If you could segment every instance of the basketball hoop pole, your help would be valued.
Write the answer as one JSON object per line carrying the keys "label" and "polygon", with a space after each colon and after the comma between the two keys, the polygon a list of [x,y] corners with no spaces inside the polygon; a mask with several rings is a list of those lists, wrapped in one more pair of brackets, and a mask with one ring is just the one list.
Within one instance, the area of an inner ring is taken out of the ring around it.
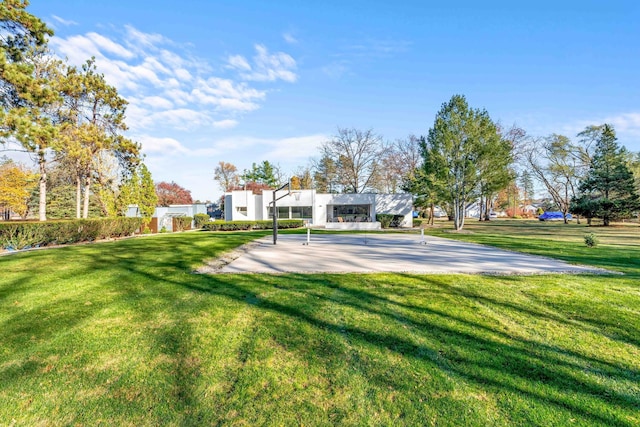
{"label": "basketball hoop pole", "polygon": [[[273,220],[273,244],[276,245],[277,241],[278,234],[277,211],[276,202],[281,198],[290,195],[291,191],[290,185],[290,181],[289,181],[277,189],[273,191],[273,202],[272,200],[273,208],[272,216]],[[289,190],[287,194],[279,198],[275,197],[277,192],[285,189],[286,188]]]}

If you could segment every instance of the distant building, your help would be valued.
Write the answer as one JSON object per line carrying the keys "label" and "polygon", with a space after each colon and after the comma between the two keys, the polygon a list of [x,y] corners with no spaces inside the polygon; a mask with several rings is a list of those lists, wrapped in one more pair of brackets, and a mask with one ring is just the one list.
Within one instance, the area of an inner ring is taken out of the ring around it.
{"label": "distant building", "polygon": [[[156,207],[152,219],[150,226],[152,232],[157,232],[163,229],[167,231],[173,231],[173,218],[178,217],[194,217],[195,214],[207,214],[207,207],[205,203],[197,203],[195,204],[175,205]],[[139,217],[141,216],[137,205],[129,205],[126,215],[128,217]]]}

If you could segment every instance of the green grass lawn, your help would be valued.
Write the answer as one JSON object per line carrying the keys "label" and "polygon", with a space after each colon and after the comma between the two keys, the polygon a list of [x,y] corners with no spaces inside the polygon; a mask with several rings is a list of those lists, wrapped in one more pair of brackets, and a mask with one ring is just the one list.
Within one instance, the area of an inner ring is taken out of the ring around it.
{"label": "green grass lawn", "polygon": [[[266,233],[180,233],[29,252],[0,257],[0,425],[388,425],[487,426],[640,425],[640,229],[630,227],[602,228],[529,222],[496,221],[489,224],[468,223],[466,234],[454,234],[440,228],[428,232],[617,270],[625,275],[588,275],[502,276],[377,274],[198,275],[192,271],[206,260]],[[589,250],[582,241],[585,231],[598,233],[600,245]]]}

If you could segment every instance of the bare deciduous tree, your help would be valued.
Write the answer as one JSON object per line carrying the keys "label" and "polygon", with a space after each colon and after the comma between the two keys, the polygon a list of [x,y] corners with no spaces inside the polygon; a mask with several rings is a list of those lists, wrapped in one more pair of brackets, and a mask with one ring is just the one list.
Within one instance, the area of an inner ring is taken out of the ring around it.
{"label": "bare deciduous tree", "polygon": [[567,215],[569,211],[571,200],[578,196],[578,184],[585,175],[589,167],[591,146],[590,137],[590,131],[597,131],[596,127],[592,127],[579,134],[581,144],[575,144],[566,136],[554,134],[544,138],[529,138],[527,144],[522,146],[522,158],[534,177],[542,183],[563,214],[565,223],[567,223]]}
{"label": "bare deciduous tree", "polygon": [[423,161],[420,152],[419,138],[414,135],[411,135],[405,139],[398,139],[387,148],[380,162],[381,166],[381,170],[378,176],[378,188],[381,192],[388,193],[394,193],[401,192],[414,177],[416,171]]}
{"label": "bare deciduous tree", "polygon": [[233,164],[222,161],[220,161],[214,170],[214,178],[219,184],[222,190],[226,192],[239,185],[240,180],[239,176],[237,172],[237,167]]}
{"label": "bare deciduous tree", "polygon": [[344,192],[361,193],[375,188],[375,179],[379,174],[381,166],[380,162],[387,149],[386,145],[381,136],[376,134],[371,130],[362,131],[354,128],[338,128],[338,132],[331,140],[324,143],[321,148],[323,156],[333,160],[337,167],[338,178]]}

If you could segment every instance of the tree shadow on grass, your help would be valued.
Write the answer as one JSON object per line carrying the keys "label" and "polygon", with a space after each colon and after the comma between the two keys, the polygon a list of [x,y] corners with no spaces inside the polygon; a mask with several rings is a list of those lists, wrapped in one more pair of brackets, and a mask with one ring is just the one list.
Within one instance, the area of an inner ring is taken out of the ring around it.
{"label": "tree shadow on grass", "polygon": [[[452,389],[461,382],[471,389],[488,390],[495,395],[501,410],[498,423],[509,424],[512,399],[544,407],[557,423],[578,416],[584,423],[630,425],[636,420],[640,397],[637,388],[625,388],[625,384],[639,384],[638,369],[588,355],[560,345],[511,335],[496,327],[498,319],[486,320],[472,313],[459,314],[460,304],[471,307],[477,303],[512,312],[528,318],[560,323],[565,327],[585,329],[585,325],[564,320],[561,307],[535,308],[482,295],[464,286],[453,287],[440,277],[411,275],[359,276],[329,275],[190,275],[193,265],[217,254],[211,246],[194,247],[188,239],[160,239],[156,254],[145,244],[130,243],[88,253],[85,268],[97,270],[107,267],[116,272],[101,285],[119,292],[113,301],[127,306],[133,323],[143,323],[156,313],[165,313],[169,321],[144,337],[156,351],[169,355],[176,362],[167,379],[171,384],[154,391],[167,394],[161,399],[170,400],[186,424],[195,424],[199,421],[216,422],[211,416],[211,406],[201,400],[201,361],[192,357],[193,331],[189,323],[194,314],[208,309],[214,301],[232,307],[245,307],[262,321],[274,340],[315,367],[327,361],[326,373],[329,395],[338,385],[332,379],[338,367],[345,364],[377,389],[396,388],[414,400],[422,392],[436,392],[427,385],[398,373],[384,373],[390,367],[377,356],[386,353],[440,375]],[[59,327],[73,330],[96,313],[70,310]],[[27,371],[0,374],[3,380],[17,381],[19,374],[37,375],[37,367],[26,366]],[[39,328],[47,307],[20,327],[26,330]],[[440,305],[435,307],[420,299],[421,292],[439,299]],[[242,346],[237,357],[257,357],[248,346]],[[345,419],[349,416],[338,403],[331,409]],[[534,424],[533,413],[518,414]],[[310,340],[309,329],[324,339]],[[53,332],[56,326],[51,323],[42,330]],[[230,398],[238,392],[232,386],[227,391]],[[231,236],[234,245],[244,238]],[[168,413],[171,420],[181,419],[174,413]],[[395,282],[383,290],[376,286]],[[346,352],[349,357],[346,361],[340,359]],[[217,402],[216,409],[227,404]]]}
{"label": "tree shadow on grass", "polygon": [[[254,294],[253,298],[259,301],[256,305],[261,309],[271,311],[335,334],[348,336],[352,340],[363,344],[374,345],[410,358],[419,359],[482,387],[491,386],[495,391],[506,390],[528,399],[582,416],[587,420],[605,423],[626,423],[622,417],[590,409],[593,405],[613,407],[628,413],[638,408],[640,398],[632,392],[622,393],[598,384],[595,380],[582,374],[580,370],[590,369],[600,375],[631,381],[638,381],[638,372],[568,350],[506,335],[476,323],[450,316],[443,312],[438,312],[436,318],[431,320],[424,316],[424,308],[419,310],[422,321],[412,319],[389,308],[372,309],[373,301],[381,302],[379,297],[358,290],[357,295],[340,285],[330,286],[337,295],[329,298],[332,304],[345,304],[351,309],[373,312],[386,317],[388,322],[409,323],[414,334],[427,336],[439,343],[440,348],[417,344],[411,335],[374,332],[361,325],[333,323],[321,317],[320,313],[301,309],[302,304],[283,304],[273,299],[261,299]],[[248,286],[239,285],[237,276],[219,276],[211,279],[211,283],[185,284],[197,291],[224,295],[237,301],[243,301],[258,288],[272,286],[261,280],[261,276],[251,276],[250,280],[260,284]],[[283,280],[305,281],[308,286],[326,286],[326,279],[319,280],[311,276],[282,276]],[[590,404],[580,405],[579,399],[586,399]],[[483,354],[481,358],[469,357],[469,354]],[[462,323],[466,328],[457,327]],[[536,389],[539,384],[543,390]]]}
{"label": "tree shadow on grass", "polygon": [[[158,262],[152,270],[147,269],[138,272],[159,283],[170,283],[198,292],[222,297],[305,324],[361,345],[371,345],[430,365],[480,387],[489,387],[496,393],[507,390],[525,400],[529,400],[580,416],[591,422],[626,424],[622,414],[635,410],[640,404],[640,399],[634,391],[620,392],[597,382],[594,376],[604,376],[613,381],[637,382],[640,376],[637,370],[617,365],[564,348],[510,335],[487,326],[479,320],[465,319],[447,312],[395,301],[359,287],[344,286],[341,276],[321,275],[223,275],[213,276],[191,275],[177,279],[161,274],[165,268],[175,270],[177,264],[186,270],[192,265],[185,261],[172,260],[166,263]],[[526,316],[556,322],[567,322],[561,315],[502,301],[450,286],[430,276],[421,277],[423,287],[437,290],[441,293],[520,313]],[[380,316],[392,327],[393,332],[383,332],[349,321],[338,323],[325,317],[316,301],[308,301],[311,297],[342,309]],[[273,331],[278,340],[285,341],[288,347],[303,353],[299,339],[290,340],[282,328]],[[136,271],[138,263],[128,258],[122,266],[129,271]],[[189,383],[184,380],[180,382],[185,402],[189,400]],[[617,414],[592,408],[615,407]],[[374,382],[389,382],[388,377],[369,378]],[[424,338],[436,344],[432,346],[417,343]],[[318,348],[320,354],[335,354],[332,350]],[[293,292],[297,293],[296,298],[282,298]],[[584,326],[571,323],[566,326],[580,328]],[[398,326],[409,326],[409,334]],[[303,291],[293,289],[300,285],[307,289]],[[362,371],[361,375],[368,377],[371,373]],[[402,382],[393,386],[402,387]]]}

